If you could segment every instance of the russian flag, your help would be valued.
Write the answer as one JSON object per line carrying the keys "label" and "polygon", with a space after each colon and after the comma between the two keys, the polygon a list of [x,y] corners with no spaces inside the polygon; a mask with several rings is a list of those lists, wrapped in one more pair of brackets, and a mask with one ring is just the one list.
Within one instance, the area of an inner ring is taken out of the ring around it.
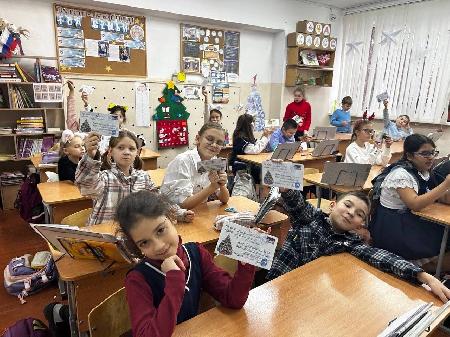
{"label": "russian flag", "polygon": [[16,48],[18,44],[18,40],[15,35],[16,34],[11,34],[7,28],[5,27],[0,37],[0,45],[2,45],[2,47],[1,54],[2,54],[7,57],[11,57],[13,52]]}

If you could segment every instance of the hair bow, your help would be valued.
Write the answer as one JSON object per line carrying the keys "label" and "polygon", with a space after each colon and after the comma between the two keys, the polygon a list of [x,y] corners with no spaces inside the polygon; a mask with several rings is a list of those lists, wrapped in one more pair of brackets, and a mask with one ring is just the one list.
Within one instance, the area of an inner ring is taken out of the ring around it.
{"label": "hair bow", "polygon": [[67,129],[65,130],[64,130],[61,136],[61,143],[64,144],[70,143],[74,137],[74,133],[71,130]]}
{"label": "hair bow", "polygon": [[125,106],[118,105],[114,103],[109,103],[108,107],[106,108],[109,110],[114,109],[112,108],[118,107],[124,110],[125,111],[129,110],[128,109],[128,108],[129,107]]}
{"label": "hair bow", "polygon": [[368,113],[366,109],[363,114],[363,115],[362,119],[365,120],[372,121],[375,117],[375,113],[372,113],[372,115],[368,116]]}

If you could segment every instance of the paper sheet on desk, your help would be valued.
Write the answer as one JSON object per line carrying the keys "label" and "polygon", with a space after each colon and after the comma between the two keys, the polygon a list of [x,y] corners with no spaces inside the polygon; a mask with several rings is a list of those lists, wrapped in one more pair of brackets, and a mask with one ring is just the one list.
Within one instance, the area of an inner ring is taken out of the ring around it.
{"label": "paper sheet on desk", "polygon": [[278,238],[267,234],[259,232],[254,229],[249,228],[230,222],[226,222],[223,226],[214,253],[223,255],[233,259],[266,269],[270,269],[272,264],[278,240]]}

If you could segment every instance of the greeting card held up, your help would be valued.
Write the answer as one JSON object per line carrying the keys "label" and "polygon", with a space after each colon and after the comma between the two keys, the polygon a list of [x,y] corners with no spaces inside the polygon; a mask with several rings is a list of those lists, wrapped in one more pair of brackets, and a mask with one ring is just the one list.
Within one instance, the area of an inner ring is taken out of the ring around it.
{"label": "greeting card held up", "polygon": [[117,137],[119,134],[119,124],[118,117],[114,115],[103,113],[98,113],[86,111],[80,111],[80,131],[88,133],[91,132],[97,132],[104,136],[108,136]]}
{"label": "greeting card held up", "polygon": [[213,158],[215,159],[201,161],[197,163],[199,173],[214,171],[220,172],[224,172],[226,171],[227,163],[227,159],[225,158]]}
{"label": "greeting card held up", "polygon": [[299,190],[303,190],[303,182],[304,168],[302,164],[298,164],[290,162],[276,162],[269,160],[262,162],[262,177],[264,185],[273,186],[291,189]]}
{"label": "greeting card held up", "polygon": [[230,258],[269,270],[272,264],[278,240],[278,238],[267,234],[259,232],[253,229],[241,226],[232,222],[226,222],[223,226],[215,249],[215,253],[227,256]]}

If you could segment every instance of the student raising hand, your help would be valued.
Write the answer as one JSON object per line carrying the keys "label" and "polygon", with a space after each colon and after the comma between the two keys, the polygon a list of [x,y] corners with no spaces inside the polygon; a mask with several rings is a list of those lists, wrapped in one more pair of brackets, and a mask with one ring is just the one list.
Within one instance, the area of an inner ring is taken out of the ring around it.
{"label": "student raising hand", "polygon": [[445,303],[450,299],[450,289],[449,289],[436,278],[433,276],[425,272],[420,272],[417,277],[418,281],[423,283],[427,285],[430,289],[432,293],[438,297]]}

